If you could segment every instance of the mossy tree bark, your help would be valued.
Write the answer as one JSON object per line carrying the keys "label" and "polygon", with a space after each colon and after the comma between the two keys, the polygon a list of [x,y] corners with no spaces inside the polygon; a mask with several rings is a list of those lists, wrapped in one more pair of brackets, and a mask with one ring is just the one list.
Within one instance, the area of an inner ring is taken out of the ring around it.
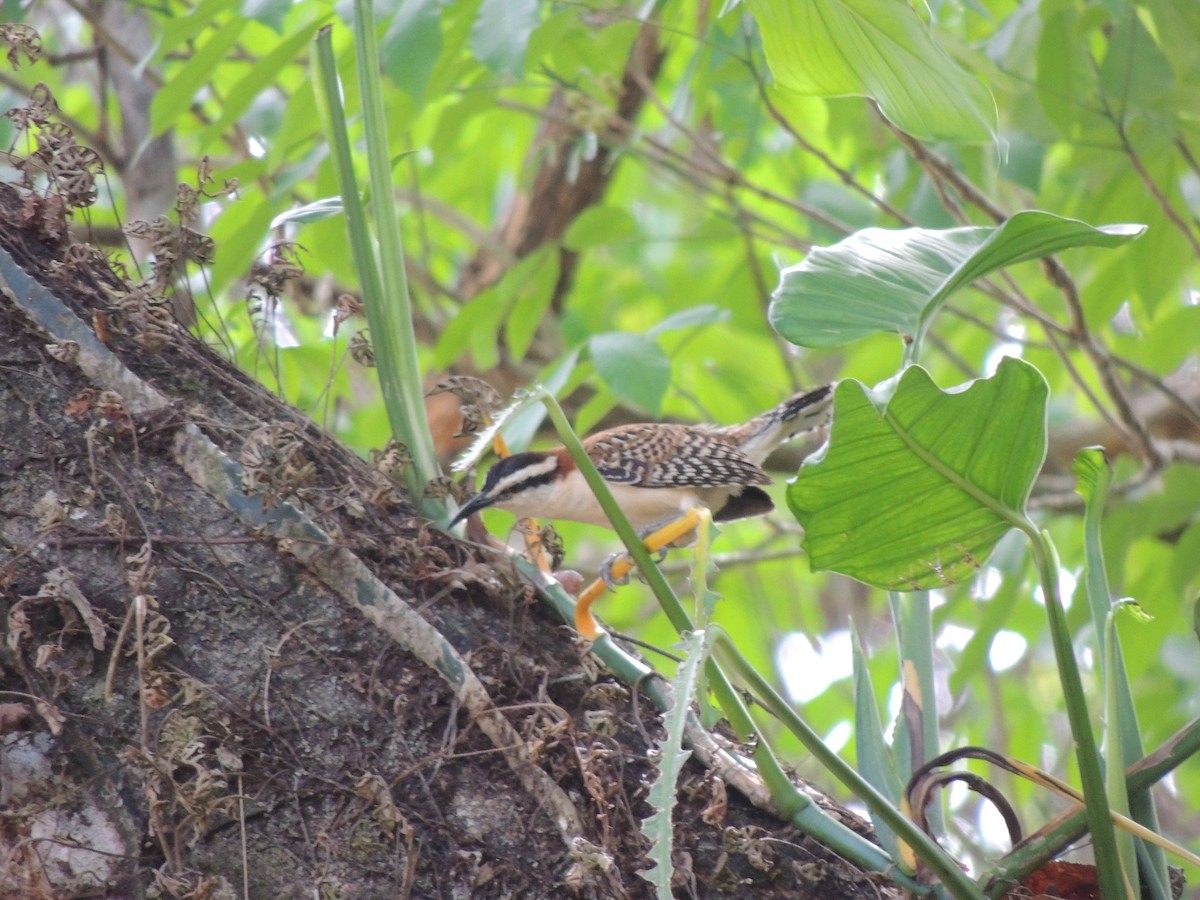
{"label": "mossy tree bark", "polygon": [[[485,558],[414,517],[411,505],[383,476],[157,313],[91,252],[70,246],[33,221],[36,201],[7,187],[0,194],[0,609],[6,628],[0,679],[4,811],[0,834],[0,894],[25,896],[476,897],[646,897],[642,800],[652,774],[647,743],[660,734],[656,712],[603,672],[497,556]],[[693,760],[681,780],[676,818],[677,896],[827,898],[888,895],[887,889],[749,803]]]}

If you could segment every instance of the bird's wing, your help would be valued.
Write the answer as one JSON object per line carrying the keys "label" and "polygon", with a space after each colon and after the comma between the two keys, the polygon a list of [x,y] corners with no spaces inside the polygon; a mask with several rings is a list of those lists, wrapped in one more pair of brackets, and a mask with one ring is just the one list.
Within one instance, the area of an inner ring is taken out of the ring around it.
{"label": "bird's wing", "polygon": [[762,484],[771,482],[764,471],[717,430],[700,427],[655,424],[622,426],[589,438],[585,443],[589,456],[605,480],[616,483],[636,484],[647,488],[704,487]]}

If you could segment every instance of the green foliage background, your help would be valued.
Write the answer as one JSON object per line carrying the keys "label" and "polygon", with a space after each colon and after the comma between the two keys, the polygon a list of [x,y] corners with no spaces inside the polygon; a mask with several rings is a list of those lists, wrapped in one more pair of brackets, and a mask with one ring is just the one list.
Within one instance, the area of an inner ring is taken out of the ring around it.
{"label": "green foliage background", "polygon": [[[781,268],[861,227],[984,225],[1028,207],[1090,222],[1146,222],[1148,234],[1120,250],[1077,249],[1061,254],[1067,285],[1031,261],[956,295],[934,326],[922,361],[943,388],[989,372],[1002,353],[1023,355],[1049,380],[1051,455],[1032,502],[1073,576],[1082,568],[1082,534],[1068,466],[1074,449],[1097,440],[1118,446],[1116,495],[1103,522],[1112,590],[1141,602],[1153,621],[1122,623],[1122,641],[1148,748],[1200,713],[1200,665],[1193,611],[1200,575],[1200,483],[1197,277],[1200,271],[1200,6],[1188,0],[967,0],[919,10],[945,54],[892,74],[894,88],[913,88],[934,132],[926,144],[902,135],[865,99],[802,96],[774,82],[751,9],[684,0],[657,3],[386,0],[377,4],[395,183],[409,259],[424,372],[473,371],[505,386],[554,377],[582,433],[613,415],[736,422],[766,408],[797,387],[846,377],[872,384],[896,371],[903,347],[894,336],[871,336],[845,348],[796,351],[769,329],[766,309]],[[341,218],[298,215],[272,229],[276,218],[336,193],[312,92],[308,55],[316,29],[332,22],[350,116],[359,109],[345,11],[324,0],[211,0],[142,4],[153,42],[130,48],[82,2],[50,0],[28,9],[6,0],[2,17],[38,27],[48,56],[0,76],[3,107],[19,106],[34,83],[49,84],[67,122],[106,159],[108,191],[80,225],[99,233],[119,223],[128,157],[119,150],[120,103],[110,84],[96,79],[96,54],[126,54],[162,84],[150,108],[152,134],[172,133],[184,182],[207,155],[217,180],[237,178],[239,190],[204,207],[217,259],[189,279],[205,337],[365,454],[387,440],[386,417],[369,373],[346,353],[351,324],[329,334],[330,298],[357,286]],[[1068,774],[1072,765],[1044,613],[1031,588],[1036,576],[1016,541],[1005,540],[978,581],[945,591],[933,613],[942,669],[942,746],[978,743]],[[809,571],[778,483],[776,516],[725,528],[717,543],[719,620],[763,671],[779,671],[781,642],[792,633],[843,650],[808,663],[845,671],[803,711],[823,732],[844,740],[852,708],[846,626],[852,616],[867,646],[881,705],[896,679],[896,654],[885,596],[852,581]],[[612,178],[600,201],[575,217],[561,237],[517,256],[494,229],[557,153],[574,172],[606,147]],[[994,135],[943,135],[920,87],[957,64],[995,99]],[[295,239],[310,278],[270,316],[242,278],[272,240]],[[612,122],[628,58],[650,12],[664,60],[634,123]],[[612,626],[669,647],[675,638],[647,595],[631,587],[600,610]],[[1162,795],[1164,830],[1183,840],[1200,832],[1200,768],[1191,763]],[[615,544],[607,532],[563,525],[571,566],[590,571]],[[465,292],[469,261],[487,247],[500,277],[479,292]],[[823,3],[867,25],[894,5],[878,0]],[[988,653],[1000,633],[1026,642],[1018,662],[997,672]],[[1057,805],[1027,787],[1011,785],[1032,828]],[[1160,465],[1130,436],[1136,423],[1161,432]],[[1068,610],[1081,644],[1095,645],[1084,603]],[[579,254],[568,289],[559,291],[564,249]],[[971,800],[955,800],[966,834],[976,827]],[[865,28],[870,49],[887,52],[887,32]],[[548,122],[570,136],[556,145],[537,138]],[[488,520],[502,534],[510,520],[496,512]],[[16,140],[0,122],[0,146]]]}

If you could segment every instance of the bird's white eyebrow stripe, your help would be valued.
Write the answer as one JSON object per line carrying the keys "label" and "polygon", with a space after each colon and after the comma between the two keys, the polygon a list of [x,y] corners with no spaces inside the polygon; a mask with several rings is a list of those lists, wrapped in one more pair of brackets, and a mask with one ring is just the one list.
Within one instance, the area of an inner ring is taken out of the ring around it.
{"label": "bird's white eyebrow stripe", "polygon": [[518,469],[499,481],[493,488],[491,492],[493,497],[501,497],[515,486],[526,484],[542,476],[551,474],[557,469],[558,461],[554,456],[550,456],[545,459],[533,465]]}

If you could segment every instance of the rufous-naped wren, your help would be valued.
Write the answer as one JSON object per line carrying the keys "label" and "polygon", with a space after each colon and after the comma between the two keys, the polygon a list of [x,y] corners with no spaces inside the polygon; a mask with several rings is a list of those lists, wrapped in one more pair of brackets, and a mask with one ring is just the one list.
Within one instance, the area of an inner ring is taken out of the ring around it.
{"label": "rufous-naped wren", "polygon": [[[717,522],[767,514],[773,509],[773,501],[760,486],[771,482],[762,466],[769,454],[789,439],[827,423],[833,386],[827,385],[795,396],[743,424],[730,426],[649,423],[620,426],[591,435],[582,444],[634,528],[645,529],[665,522],[696,506],[708,507]],[[517,453],[499,460],[488,472],[481,490],[459,510],[450,525],[492,505],[522,516],[612,526],[565,448]]]}

